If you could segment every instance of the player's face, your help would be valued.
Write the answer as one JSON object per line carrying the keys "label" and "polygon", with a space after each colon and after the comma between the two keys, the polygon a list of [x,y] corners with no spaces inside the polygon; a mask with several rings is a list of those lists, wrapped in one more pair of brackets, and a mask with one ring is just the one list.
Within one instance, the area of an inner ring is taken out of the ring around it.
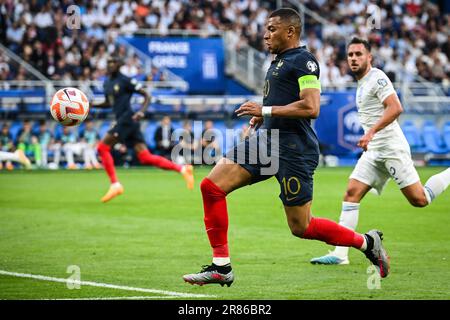
{"label": "player's face", "polygon": [[287,47],[288,35],[288,26],[282,23],[279,16],[275,16],[268,19],[266,26],[266,31],[264,35],[264,40],[267,47],[270,53],[275,54],[281,53]]}
{"label": "player's face", "polygon": [[109,60],[107,64],[107,71],[110,75],[118,72],[119,68],[119,64],[118,62],[113,60]]}
{"label": "player's face", "polygon": [[347,61],[349,66],[351,70],[355,75],[364,74],[368,67],[370,63],[372,57],[363,44],[351,44],[348,48],[347,57]]}

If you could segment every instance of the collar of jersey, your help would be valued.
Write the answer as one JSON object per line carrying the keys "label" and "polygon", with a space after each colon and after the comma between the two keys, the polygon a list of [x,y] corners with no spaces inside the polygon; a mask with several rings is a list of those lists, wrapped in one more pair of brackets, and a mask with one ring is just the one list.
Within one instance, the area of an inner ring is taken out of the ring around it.
{"label": "collar of jersey", "polygon": [[374,70],[373,66],[365,76],[364,74],[364,77],[358,80],[358,83],[365,81],[368,77],[370,73]]}
{"label": "collar of jersey", "polygon": [[306,49],[306,46],[300,46],[298,47],[292,48],[285,51],[281,53],[276,56],[276,59],[278,59],[290,53],[296,51],[294,50],[302,49]]}

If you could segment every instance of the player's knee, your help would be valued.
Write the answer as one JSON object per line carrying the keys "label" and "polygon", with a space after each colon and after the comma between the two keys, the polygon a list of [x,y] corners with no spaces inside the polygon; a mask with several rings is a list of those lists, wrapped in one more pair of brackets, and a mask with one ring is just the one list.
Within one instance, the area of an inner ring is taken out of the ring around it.
{"label": "player's knee", "polygon": [[99,144],[98,142],[97,148],[96,148],[99,153],[108,152],[109,152],[110,148],[108,145],[102,142],[100,142]]}
{"label": "player's knee", "polygon": [[345,193],[344,196],[344,201],[349,202],[359,202],[360,198],[360,195],[357,188],[348,188]]}
{"label": "player's knee", "polygon": [[203,197],[225,197],[226,193],[222,190],[213,182],[209,179],[205,178],[201,181],[200,185],[200,189],[202,193]]}
{"label": "player's knee", "polygon": [[409,198],[408,199],[411,205],[412,205],[415,207],[424,207],[428,205],[428,202],[425,196],[414,196]]}
{"label": "player's knee", "polygon": [[213,189],[211,185],[212,183],[209,179],[205,178],[201,181],[200,185],[200,189],[202,193],[204,196],[207,195],[211,194],[212,190]]}
{"label": "player's knee", "polygon": [[301,238],[303,238],[304,234],[308,227],[308,225],[305,225],[301,223],[290,224],[290,228],[292,235]]}

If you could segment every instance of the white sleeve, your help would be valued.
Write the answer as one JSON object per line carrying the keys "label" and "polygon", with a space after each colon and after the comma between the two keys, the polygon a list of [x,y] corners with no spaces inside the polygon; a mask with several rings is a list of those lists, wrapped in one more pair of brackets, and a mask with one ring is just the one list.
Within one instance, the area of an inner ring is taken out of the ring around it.
{"label": "white sleeve", "polygon": [[382,104],[386,98],[392,94],[396,92],[391,81],[390,80],[383,72],[381,72],[375,76],[376,81],[375,86],[375,94]]}

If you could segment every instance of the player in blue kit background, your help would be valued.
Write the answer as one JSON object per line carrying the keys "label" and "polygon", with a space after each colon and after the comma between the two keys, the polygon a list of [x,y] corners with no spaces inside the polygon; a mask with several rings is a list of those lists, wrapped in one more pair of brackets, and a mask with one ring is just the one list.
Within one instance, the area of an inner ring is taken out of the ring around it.
{"label": "player in blue kit background", "polygon": [[[118,58],[113,56],[108,59],[108,78],[104,84],[104,88],[106,99],[103,103],[95,105],[92,107],[106,108],[111,107],[115,115],[116,121],[113,128],[112,127],[98,145],[97,149],[102,161],[103,166],[109,177],[111,182],[109,190],[101,200],[103,202],[107,202],[123,193],[124,189],[117,178],[114,166],[114,162],[110,150],[116,143],[120,142],[134,149],[141,164],[155,166],[163,169],[176,171],[181,173],[186,181],[188,189],[192,189],[194,184],[193,169],[192,165],[187,165],[181,166],[163,157],[151,154],[147,147],[143,136],[141,132],[139,122],[144,116],[150,101],[150,95],[136,79],[131,79],[120,73],[120,68],[124,63]],[[130,99],[135,92],[144,96],[144,101],[139,111],[135,112],[131,109]]]}
{"label": "player in blue kit background", "polygon": [[[354,247],[364,252],[366,256],[378,269],[381,276],[386,277],[389,271],[389,258],[382,245],[382,233],[374,229],[363,235],[357,233],[330,220],[311,216],[311,208],[313,193],[313,175],[318,163],[319,151],[317,138],[311,126],[311,120],[318,117],[320,109],[320,95],[321,89],[319,80],[320,72],[317,60],[306,48],[299,46],[301,31],[301,18],[294,9],[283,8],[272,12],[268,18],[264,39],[269,51],[276,55],[267,73],[265,81],[263,106],[253,102],[246,102],[236,110],[238,116],[252,116],[249,124],[257,130],[264,123],[264,132],[258,131],[228,153],[225,158],[221,159],[201,184],[204,210],[204,220],[207,233],[213,253],[212,264],[204,267],[200,272],[183,276],[184,281],[194,284],[202,285],[212,283],[230,286],[234,279],[228,245],[228,217],[226,197],[229,193],[241,187],[268,179],[275,176],[281,186],[280,198],[283,203],[289,227],[293,235],[301,238],[319,240],[328,243],[338,243],[342,246]],[[271,164],[278,163],[278,170],[267,174],[268,164],[263,162],[259,152],[260,148],[270,150]],[[250,160],[256,158],[256,162]]]}

